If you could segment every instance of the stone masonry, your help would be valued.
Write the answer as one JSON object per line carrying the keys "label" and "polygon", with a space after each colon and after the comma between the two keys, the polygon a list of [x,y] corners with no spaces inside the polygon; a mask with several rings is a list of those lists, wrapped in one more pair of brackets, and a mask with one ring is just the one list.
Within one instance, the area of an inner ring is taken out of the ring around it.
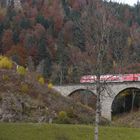
{"label": "stone masonry", "polygon": [[[105,89],[102,94],[101,99],[101,115],[105,118],[106,118],[111,121],[112,104],[116,96],[122,91],[129,88],[135,88],[140,89],[140,83],[139,81],[135,82],[131,82],[133,81],[129,82],[117,82],[107,83],[104,85]],[[84,89],[85,90],[89,90],[95,94],[96,96],[96,86],[95,84],[91,84],[87,85],[89,84],[83,85],[85,84],[80,84],[78,85],[66,85],[58,86],[54,86],[54,89],[60,93],[61,95],[65,96],[69,96],[75,92],[75,91]]]}

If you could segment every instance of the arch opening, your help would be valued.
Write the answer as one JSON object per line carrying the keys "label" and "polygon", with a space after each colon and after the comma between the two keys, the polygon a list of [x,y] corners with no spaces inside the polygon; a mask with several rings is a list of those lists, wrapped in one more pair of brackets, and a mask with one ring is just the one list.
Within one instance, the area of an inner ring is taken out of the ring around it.
{"label": "arch opening", "polygon": [[71,97],[74,101],[79,102],[84,105],[88,106],[94,109],[95,109],[96,105],[96,95],[91,91],[87,89],[79,89],[77,90],[76,90],[69,95],[69,97]]}
{"label": "arch opening", "polygon": [[134,87],[125,89],[118,94],[113,101],[112,106],[112,117],[126,113],[135,112],[140,110],[140,89],[136,88],[132,88]]}

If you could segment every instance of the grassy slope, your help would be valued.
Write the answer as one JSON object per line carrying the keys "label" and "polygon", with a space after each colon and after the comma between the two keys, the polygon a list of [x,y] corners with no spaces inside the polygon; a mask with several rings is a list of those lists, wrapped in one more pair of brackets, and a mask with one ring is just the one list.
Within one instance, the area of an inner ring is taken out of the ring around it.
{"label": "grassy slope", "polygon": [[[92,140],[93,138],[93,127],[91,126],[87,126],[81,125],[83,126],[77,125],[58,125],[38,124],[7,124],[4,123],[0,124],[0,140]],[[116,127],[118,128],[108,127],[101,127],[100,130],[100,140],[106,140],[104,139],[111,140],[140,140],[140,129],[132,128],[122,128]]]}

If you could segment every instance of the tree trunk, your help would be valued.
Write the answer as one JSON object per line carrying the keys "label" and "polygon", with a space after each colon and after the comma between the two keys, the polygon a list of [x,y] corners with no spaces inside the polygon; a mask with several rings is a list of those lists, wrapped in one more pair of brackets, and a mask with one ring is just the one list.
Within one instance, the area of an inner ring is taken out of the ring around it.
{"label": "tree trunk", "polygon": [[133,112],[134,108],[134,104],[136,93],[135,94],[134,89],[132,89],[132,103],[131,108],[131,112]]}
{"label": "tree trunk", "polygon": [[63,77],[63,71],[61,69],[60,74],[60,85],[62,85]]}
{"label": "tree trunk", "polygon": [[99,138],[98,139],[99,135],[99,126],[100,112],[100,96],[101,86],[100,79],[100,75],[97,75],[97,79],[96,90],[97,95],[96,108],[95,121],[95,125],[94,136],[94,140],[98,140]]}
{"label": "tree trunk", "polygon": [[61,62],[61,66],[60,75],[60,79],[59,84],[62,85],[63,83],[63,67]]}

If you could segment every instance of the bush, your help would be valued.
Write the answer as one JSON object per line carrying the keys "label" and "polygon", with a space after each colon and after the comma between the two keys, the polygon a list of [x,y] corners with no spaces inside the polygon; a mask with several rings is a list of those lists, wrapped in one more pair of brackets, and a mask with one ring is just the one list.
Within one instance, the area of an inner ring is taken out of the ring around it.
{"label": "bush", "polygon": [[63,120],[64,119],[67,117],[67,113],[64,111],[60,111],[58,115],[59,118]]}
{"label": "bush", "polygon": [[45,83],[45,81],[43,77],[39,77],[38,82],[42,85],[46,84]]}
{"label": "bush", "polygon": [[71,107],[66,110],[67,112],[67,116],[70,118],[76,118],[77,117],[75,113],[74,112],[73,107]]}
{"label": "bush", "polygon": [[70,122],[70,118],[68,117],[66,112],[64,111],[60,111],[58,114],[57,118],[54,120],[54,123],[65,124],[69,124]]}
{"label": "bush", "polygon": [[53,85],[54,84],[50,83],[48,85],[48,89],[52,89]]}
{"label": "bush", "polygon": [[3,82],[4,81],[8,81],[9,80],[9,76],[4,74],[5,75],[2,75]]}
{"label": "bush", "polygon": [[0,56],[0,68],[7,69],[11,69],[13,65],[12,61],[8,58],[4,56]]}
{"label": "bush", "polygon": [[27,93],[29,90],[29,86],[27,84],[23,84],[22,86],[21,84],[21,92],[23,93]]}
{"label": "bush", "polygon": [[25,76],[26,72],[26,70],[23,66],[19,66],[17,69],[17,73],[22,76]]}

